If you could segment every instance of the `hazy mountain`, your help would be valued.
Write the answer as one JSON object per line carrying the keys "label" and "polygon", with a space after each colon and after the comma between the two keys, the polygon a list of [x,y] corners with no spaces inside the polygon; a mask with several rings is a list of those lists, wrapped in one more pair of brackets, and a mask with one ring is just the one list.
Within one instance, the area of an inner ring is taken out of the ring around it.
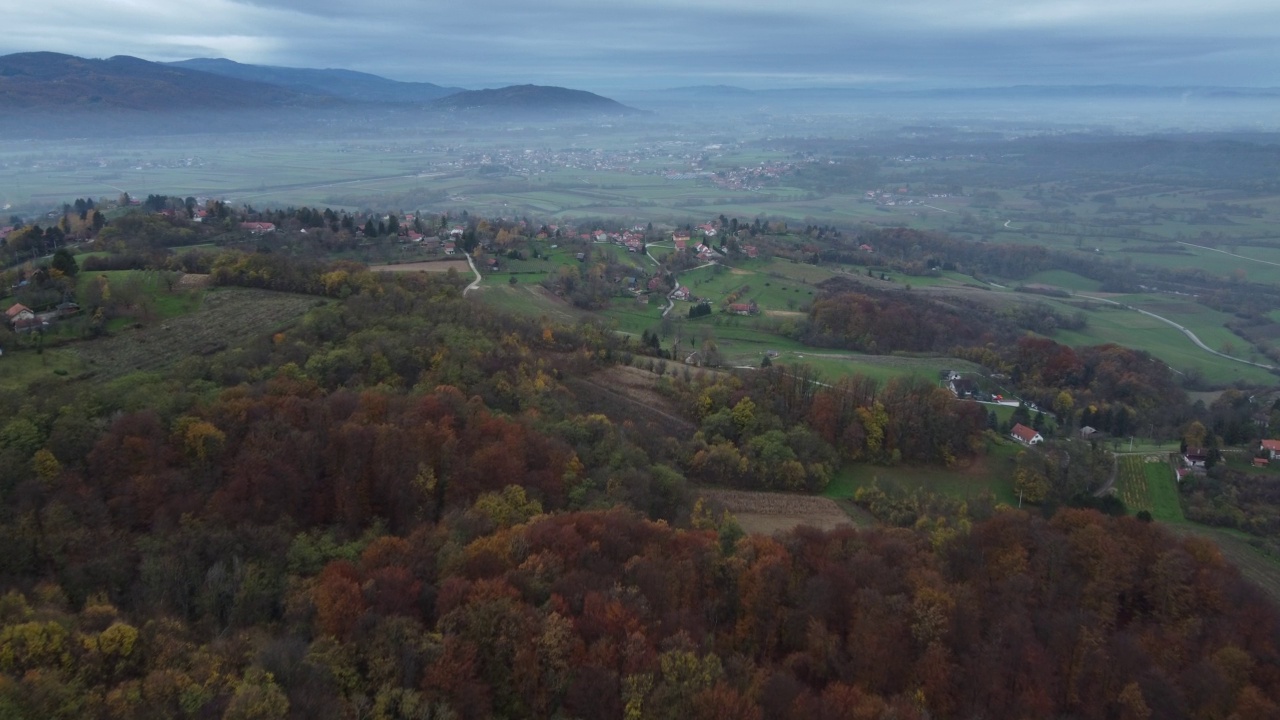
{"label": "hazy mountain", "polygon": [[166,64],[238,79],[277,85],[306,94],[329,95],[346,100],[361,102],[424,103],[462,91],[463,88],[441,86],[430,83],[396,81],[370,74],[342,69],[311,69],[243,64],[226,59],[197,58]]}
{"label": "hazy mountain", "polygon": [[644,112],[590,92],[552,86],[516,85],[503,88],[460,92],[429,103],[429,108],[448,111],[473,111],[481,114],[493,111],[505,111],[528,115],[543,115],[594,114],[623,115],[640,114]]}
{"label": "hazy mountain", "polygon": [[118,56],[107,59],[88,59],[48,52],[14,54],[0,57],[0,111],[49,110],[65,111],[79,109],[152,111],[173,110],[263,108],[335,104],[333,97],[300,92],[282,87],[152,62],[128,56]]}
{"label": "hazy mountain", "polygon": [[1186,100],[1235,98],[1258,99],[1280,99],[1280,88],[1250,88],[1228,87],[1111,85],[1027,85],[996,87],[918,89],[860,88],[802,88],[753,90],[723,85],[706,85],[626,92],[624,96],[626,100],[657,102],[720,102],[743,101],[772,102],[801,101],[935,100],[987,100],[996,99],[1019,100],[1141,100],[1164,99]]}
{"label": "hazy mountain", "polygon": [[172,63],[157,63],[123,55],[103,60],[44,52],[0,56],[0,116],[9,111],[48,111],[63,114],[80,108],[103,111],[182,112],[213,110],[239,111],[254,110],[268,111],[289,107],[343,107],[349,102],[377,103],[389,109],[397,105],[421,104],[435,110],[450,112],[469,111],[479,116],[491,111],[548,117],[581,114],[625,115],[641,112],[591,92],[548,86],[520,85],[488,90],[468,91],[425,83],[404,83],[354,71],[305,69],[247,65],[221,59],[196,59]]}

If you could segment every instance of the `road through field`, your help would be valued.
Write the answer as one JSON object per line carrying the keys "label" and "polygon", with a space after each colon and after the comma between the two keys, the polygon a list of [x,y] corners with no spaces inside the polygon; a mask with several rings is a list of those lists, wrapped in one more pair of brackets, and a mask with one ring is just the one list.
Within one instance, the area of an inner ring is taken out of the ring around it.
{"label": "road through field", "polygon": [[477,288],[478,288],[482,280],[482,277],[475,265],[472,257],[470,253],[464,253],[465,256],[472,271],[475,275],[475,280],[466,287],[463,292],[464,295]]}
{"label": "road through field", "polygon": [[1280,263],[1273,262],[1251,258],[1215,248],[1179,241],[1177,243],[1190,247],[1221,253],[1229,256],[1246,260],[1252,262],[1266,264],[1280,267]]}
{"label": "road through field", "polygon": [[1084,295],[1079,293],[1072,293],[1073,296],[1110,304],[1129,309],[1163,322],[1179,330],[1185,335],[1198,347],[1207,352],[1219,357],[1241,363],[1269,370],[1277,370],[1275,366],[1269,365],[1231,356],[1213,349],[1208,346],[1188,328],[1172,320],[1148,311],[1107,299]]}

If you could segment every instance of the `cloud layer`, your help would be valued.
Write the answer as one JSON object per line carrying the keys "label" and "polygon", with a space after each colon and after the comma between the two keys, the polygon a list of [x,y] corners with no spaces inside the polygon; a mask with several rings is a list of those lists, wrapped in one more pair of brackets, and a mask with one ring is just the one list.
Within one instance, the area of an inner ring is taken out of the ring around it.
{"label": "cloud layer", "polygon": [[1038,84],[1113,84],[1280,86],[1280,4],[1272,0],[964,0],[955,3],[936,0],[793,0],[759,5],[727,0],[473,0],[464,4],[399,0],[203,0],[196,9],[166,0],[44,0],[7,9],[0,54],[43,49],[96,58],[126,53],[155,61],[224,56],[240,62],[305,67],[344,67],[401,79],[474,87],[529,82],[603,90],[727,83],[747,87],[859,86],[909,88]]}

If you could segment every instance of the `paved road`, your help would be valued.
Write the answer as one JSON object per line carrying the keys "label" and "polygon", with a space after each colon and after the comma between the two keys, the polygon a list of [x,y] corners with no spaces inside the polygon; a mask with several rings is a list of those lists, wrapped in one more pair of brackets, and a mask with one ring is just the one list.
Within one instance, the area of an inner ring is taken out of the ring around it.
{"label": "paved road", "polygon": [[[662,316],[666,317],[670,311],[674,308],[674,300],[672,297],[676,289],[673,289],[667,298],[668,302],[668,306],[663,311]],[[690,269],[686,272],[700,269],[712,266],[719,263],[712,261]],[[672,273],[672,278],[677,288],[680,287],[675,273]]]}
{"label": "paved road", "polygon": [[1280,267],[1280,263],[1256,259],[1232,253],[1215,248],[1179,241],[1179,244],[1200,249],[1221,253],[1229,256],[1246,260],[1252,262],[1266,264]]}
{"label": "paved road", "polygon": [[1107,303],[1132,310],[1163,322],[1179,330],[1185,335],[1198,347],[1205,351],[1222,358],[1249,365],[1269,370],[1277,370],[1275,366],[1234,357],[1210,348],[1191,331],[1182,325],[1169,319],[1151,312],[1106,299],[1075,293],[1071,293],[1075,296]]}

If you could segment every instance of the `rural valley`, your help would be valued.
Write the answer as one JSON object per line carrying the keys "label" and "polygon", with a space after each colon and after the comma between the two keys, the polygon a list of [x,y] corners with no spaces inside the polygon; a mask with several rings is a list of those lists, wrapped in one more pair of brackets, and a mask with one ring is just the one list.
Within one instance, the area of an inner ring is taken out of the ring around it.
{"label": "rural valley", "polygon": [[[157,67],[66,61],[101,85],[126,66],[129,92],[97,99],[103,120],[58,126],[42,103],[82,103],[69,79],[50,97],[18,82],[36,60],[1,60],[0,90],[31,105],[0,124],[24,132],[0,143],[0,501],[0,713],[3,717],[450,718],[1271,718],[1280,713],[1280,131],[1256,120],[1270,96],[1230,99],[1194,114],[1183,94],[1143,100],[1202,119],[1199,125],[1109,99],[1078,112],[974,92],[953,103],[922,95],[755,94],[708,87],[611,99],[525,86],[481,91],[194,61]],[[266,102],[197,126],[148,120],[151,77],[201,84],[203,103]]]}

